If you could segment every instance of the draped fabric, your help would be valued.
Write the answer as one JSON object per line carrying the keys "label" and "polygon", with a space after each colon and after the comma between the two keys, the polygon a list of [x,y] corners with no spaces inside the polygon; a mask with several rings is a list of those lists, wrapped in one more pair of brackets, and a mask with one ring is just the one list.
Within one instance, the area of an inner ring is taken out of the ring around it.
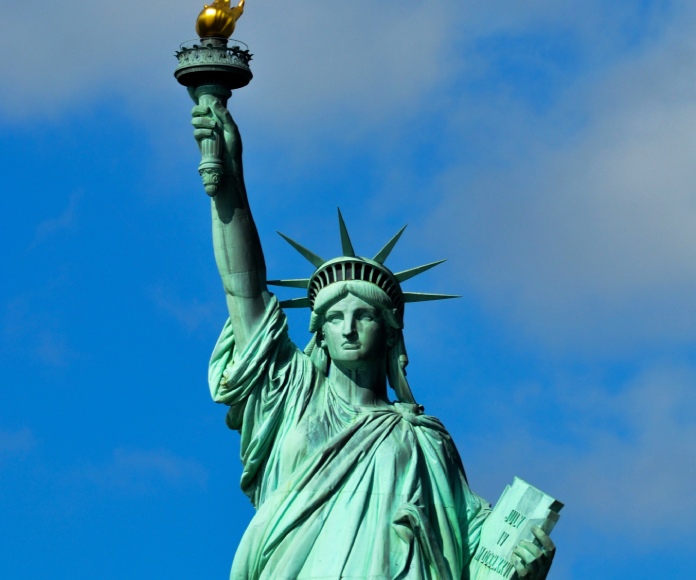
{"label": "draped fabric", "polygon": [[236,348],[231,326],[228,320],[214,350],[210,364],[209,381],[213,400],[229,405],[227,425],[241,434],[242,488],[258,510],[241,540],[230,572],[233,580],[272,579],[469,579],[468,565],[477,545],[482,524],[491,507],[469,489],[460,458],[448,432],[437,419],[423,414],[417,405],[397,403],[376,407],[361,407],[347,403],[335,391],[331,383],[289,339],[285,317],[274,297],[267,309],[263,322],[242,353]]}

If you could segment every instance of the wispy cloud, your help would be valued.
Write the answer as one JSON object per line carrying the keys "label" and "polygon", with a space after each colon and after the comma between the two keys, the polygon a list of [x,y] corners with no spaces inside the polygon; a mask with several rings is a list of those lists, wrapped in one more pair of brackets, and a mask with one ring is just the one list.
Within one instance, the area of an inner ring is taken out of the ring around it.
{"label": "wispy cloud", "polygon": [[61,331],[60,326],[51,316],[37,312],[31,305],[36,298],[31,292],[26,295],[17,297],[5,304],[0,321],[0,344],[5,352],[27,354],[35,360],[50,367],[60,368],[65,367],[79,355],[70,345],[67,335]]}
{"label": "wispy cloud", "polygon": [[[693,493],[693,485],[696,478],[696,413],[696,373],[691,369],[652,369],[636,379],[622,392],[616,395],[599,394],[594,403],[604,407],[604,414],[614,419],[611,426],[584,425],[591,449],[587,453],[566,452],[561,484],[564,489],[572,490],[586,522],[596,526],[600,522],[603,530],[632,536],[646,543],[665,542],[677,539],[686,532],[693,532],[696,515],[696,498]],[[589,415],[580,416],[586,422]]]}
{"label": "wispy cloud", "polygon": [[[576,80],[570,94],[543,116],[522,112],[492,126],[500,147],[490,166],[474,172],[462,154],[430,184],[433,192],[448,192],[428,224],[432,243],[452,248],[456,264],[465,284],[479,294],[487,307],[527,340],[531,337],[560,352],[590,351],[612,355],[657,344],[675,344],[696,339],[696,262],[692,259],[696,251],[696,195],[692,189],[696,175],[696,93],[686,80],[696,57],[696,43],[684,33],[695,21],[687,12],[681,27],[611,66],[602,80]],[[569,129],[573,118],[583,120]]]}
{"label": "wispy cloud", "polygon": [[58,215],[40,222],[36,227],[34,238],[27,251],[33,250],[47,239],[62,231],[69,229],[75,224],[77,204],[82,196],[81,193],[76,192],[70,195],[69,201],[67,207]]}
{"label": "wispy cloud", "polygon": [[163,485],[178,488],[194,486],[204,486],[208,478],[208,472],[195,460],[177,456],[166,450],[136,450],[120,448],[115,450],[110,458],[102,463],[83,466],[72,471],[69,478],[79,481],[85,481],[104,488],[112,489],[125,493],[143,494],[155,491]]}
{"label": "wispy cloud", "polygon": [[[490,422],[496,437],[479,442],[478,452],[485,451],[484,469],[472,475],[489,487],[491,480],[504,481],[510,477],[510,470],[558,497],[567,504],[568,525],[575,530],[592,530],[653,547],[668,544],[693,532],[696,515],[696,499],[692,491],[696,473],[696,371],[688,367],[655,366],[619,387],[589,386],[574,380],[572,386],[561,382],[547,389],[527,385],[516,390],[514,395],[491,392],[487,395],[498,403],[494,406],[500,423]],[[545,421],[553,413],[555,421]]]}
{"label": "wispy cloud", "polygon": [[[534,0],[521,4],[512,0],[460,2],[456,0],[435,0],[426,4],[412,0],[376,3],[365,0],[329,4],[315,0],[299,0],[291,6],[278,2],[249,2],[237,33],[252,42],[256,75],[254,97],[259,120],[321,129],[328,119],[336,120],[348,113],[354,122],[377,122],[380,115],[401,116],[419,106],[427,106],[423,99],[436,85],[445,84],[466,65],[459,60],[462,44],[471,44],[486,36],[556,28],[568,34],[589,35],[598,29],[617,31],[603,37],[614,40],[631,16],[630,9],[611,8],[595,0]],[[0,71],[12,90],[0,88],[0,108],[9,122],[27,115],[50,114],[91,102],[114,91],[131,100],[158,99],[165,87],[171,94],[173,54],[179,43],[195,35],[193,26],[198,7],[187,0],[154,0],[145,4],[129,0],[104,6],[69,0],[61,3],[39,2],[32,29],[42,42],[24,43],[25,6],[7,5],[0,27],[0,49],[14,57],[0,64]],[[595,36],[590,46],[607,54],[607,47]],[[62,59],[46,58],[51,47],[59,47]],[[45,83],[51,86],[50,94],[40,94],[35,87]]]}
{"label": "wispy cloud", "polygon": [[204,324],[211,323],[215,325],[219,324],[219,319],[217,315],[219,312],[219,305],[212,302],[201,302],[196,299],[188,300],[183,299],[177,296],[172,292],[160,286],[153,289],[150,294],[155,305],[168,315],[175,319],[179,324],[189,331],[195,330]]}
{"label": "wispy cloud", "polygon": [[43,330],[36,335],[35,351],[39,359],[44,363],[50,366],[57,367],[65,367],[71,359],[75,357],[75,353],[68,344],[67,336],[46,330]]}
{"label": "wispy cloud", "polygon": [[14,431],[0,431],[0,458],[17,455],[25,455],[34,449],[36,445],[36,439],[32,431],[28,428],[24,428]]}

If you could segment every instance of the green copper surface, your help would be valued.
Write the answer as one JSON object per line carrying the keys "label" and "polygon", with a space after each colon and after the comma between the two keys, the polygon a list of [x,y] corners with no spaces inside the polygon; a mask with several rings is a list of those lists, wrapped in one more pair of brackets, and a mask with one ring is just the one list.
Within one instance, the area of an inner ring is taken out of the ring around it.
{"label": "green copper surface", "polygon": [[290,238],[280,232],[276,232],[292,246],[315,267],[320,267],[325,261],[325,260]]}
{"label": "green copper surface", "polygon": [[405,224],[385,245],[374,257],[373,260],[378,263],[383,264],[388,257],[403,233],[407,226]]}
{"label": "green copper surface", "polygon": [[450,294],[427,293],[421,292],[404,292],[404,300],[406,303],[423,302],[438,300],[458,298],[462,296]]}
{"label": "green copper surface", "polygon": [[[401,292],[400,283],[441,263],[437,261],[393,275],[383,264],[403,232],[403,227],[372,260],[357,257],[340,211],[339,228],[344,256],[327,261],[286,236],[280,234],[317,269],[311,279],[267,281],[265,260],[244,184],[240,132],[221,100],[207,97],[193,108],[194,135],[203,148],[208,139],[218,140],[224,148],[222,172],[211,202],[214,252],[230,313],[210,359],[209,384],[213,400],[228,407],[226,425],[240,433],[243,470],[240,485],[257,510],[235,554],[230,577],[236,580],[342,579],[487,580],[520,576],[530,580],[546,579],[555,550],[548,535],[559,510],[553,499],[523,483],[515,482],[492,513],[490,505],[470,489],[459,454],[446,428],[417,404],[406,377],[407,356],[403,333],[403,303],[455,297],[442,294]],[[311,306],[311,340],[303,352],[290,341],[283,307]],[[281,303],[268,291],[268,284],[308,289],[308,295]]]}
{"label": "green copper surface", "polygon": [[267,281],[267,284],[280,287],[288,287],[305,289],[309,286],[310,278],[304,279],[297,279],[275,280],[271,280]]}
{"label": "green copper surface", "polygon": [[342,252],[344,256],[351,257],[355,257],[356,255],[345,223],[342,215],[340,209],[338,209],[338,215],[340,232],[342,247]]}
{"label": "green copper surface", "polygon": [[441,260],[434,262],[417,267],[413,268],[403,271],[395,273],[396,278],[400,283],[408,280],[438,265],[446,261],[447,260]]}

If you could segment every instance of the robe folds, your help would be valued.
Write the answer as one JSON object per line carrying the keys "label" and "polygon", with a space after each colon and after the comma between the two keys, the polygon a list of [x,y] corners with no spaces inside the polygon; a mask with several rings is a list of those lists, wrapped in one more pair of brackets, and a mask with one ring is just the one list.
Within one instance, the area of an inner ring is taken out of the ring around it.
{"label": "robe folds", "polygon": [[481,526],[491,507],[469,489],[458,452],[447,431],[437,419],[424,414],[419,406],[396,402],[379,407],[361,407],[347,403],[305,355],[288,338],[286,317],[273,297],[261,325],[242,352],[237,349],[229,320],[225,326],[210,360],[209,379],[213,400],[228,405],[227,426],[241,433],[242,488],[257,510],[241,541],[232,565],[231,580],[345,579],[469,579],[468,566],[479,540]]}

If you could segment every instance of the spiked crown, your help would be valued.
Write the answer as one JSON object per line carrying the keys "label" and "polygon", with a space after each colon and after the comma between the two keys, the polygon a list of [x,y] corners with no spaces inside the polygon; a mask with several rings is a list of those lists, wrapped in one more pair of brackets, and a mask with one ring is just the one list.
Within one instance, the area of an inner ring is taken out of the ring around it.
{"label": "spiked crown", "polygon": [[325,260],[280,232],[277,232],[317,269],[310,278],[302,279],[272,280],[268,281],[269,285],[307,289],[307,296],[288,300],[281,301],[281,306],[288,308],[308,307],[313,309],[316,297],[321,290],[334,283],[343,281],[358,280],[373,283],[388,295],[402,317],[405,303],[455,298],[457,295],[413,292],[402,292],[401,283],[422,273],[445,261],[441,260],[396,273],[383,265],[407,226],[401,228],[372,259],[361,257],[356,255],[343,218],[339,208],[338,215],[343,256],[328,260]]}

